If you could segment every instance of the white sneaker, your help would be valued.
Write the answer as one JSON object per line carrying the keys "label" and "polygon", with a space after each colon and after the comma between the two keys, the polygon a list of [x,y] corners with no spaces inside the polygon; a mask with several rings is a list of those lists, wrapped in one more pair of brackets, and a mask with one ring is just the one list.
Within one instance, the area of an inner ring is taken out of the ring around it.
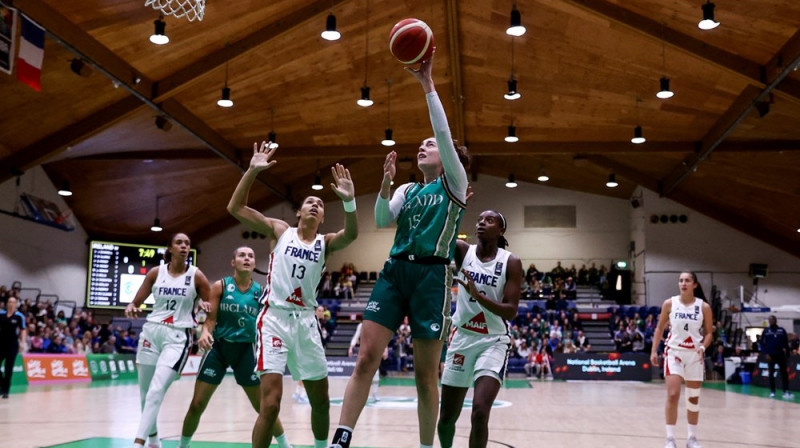
{"label": "white sneaker", "polygon": [[329,444],[327,448],[341,448],[343,447],[339,444],[331,444],[330,446]]}
{"label": "white sneaker", "polygon": [[794,398],[794,394],[791,394],[793,393],[787,391],[787,392],[784,393],[782,397],[785,399],[792,399]]}
{"label": "white sneaker", "polygon": [[677,446],[674,438],[671,437],[666,439],[665,447],[663,448],[677,448]]}
{"label": "white sneaker", "polygon": [[691,437],[687,439],[686,448],[702,448],[702,447],[695,437]]}
{"label": "white sneaker", "polygon": [[769,397],[771,398],[775,398],[775,392],[770,392]]}

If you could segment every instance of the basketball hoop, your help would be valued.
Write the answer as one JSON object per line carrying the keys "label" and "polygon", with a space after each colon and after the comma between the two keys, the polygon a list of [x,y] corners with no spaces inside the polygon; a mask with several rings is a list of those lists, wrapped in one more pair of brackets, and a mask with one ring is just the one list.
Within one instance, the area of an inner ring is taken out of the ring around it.
{"label": "basketball hoop", "polygon": [[177,18],[186,17],[188,21],[203,20],[206,0],[145,0],[145,6],[152,6],[153,9],[159,11],[165,16],[172,15]]}

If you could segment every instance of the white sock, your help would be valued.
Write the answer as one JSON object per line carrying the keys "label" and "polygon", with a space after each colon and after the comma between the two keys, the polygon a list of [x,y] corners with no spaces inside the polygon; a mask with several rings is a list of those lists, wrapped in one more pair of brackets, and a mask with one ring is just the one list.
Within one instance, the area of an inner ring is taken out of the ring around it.
{"label": "white sock", "polygon": [[695,439],[697,434],[697,429],[698,425],[696,425],[688,424],[688,437],[690,438],[694,437]]}
{"label": "white sock", "polygon": [[275,437],[275,439],[279,447],[280,448],[292,448],[285,433],[284,433],[279,436]]}
{"label": "white sock", "polygon": [[420,448],[433,448],[433,445],[427,445],[420,443]]}
{"label": "white sock", "polygon": [[148,436],[147,442],[147,446],[150,447],[161,447],[161,442],[157,435],[157,434],[153,436]]}
{"label": "white sock", "polygon": [[314,448],[324,448],[328,447],[328,444],[327,439],[323,440],[319,440],[315,439],[314,442]]}
{"label": "white sock", "polygon": [[667,438],[672,438],[674,439],[675,437],[674,432],[675,434],[675,429],[676,425],[666,425],[666,432]]}
{"label": "white sock", "polygon": [[179,441],[178,448],[188,448],[190,445],[192,437],[191,436],[189,437],[181,436]]}

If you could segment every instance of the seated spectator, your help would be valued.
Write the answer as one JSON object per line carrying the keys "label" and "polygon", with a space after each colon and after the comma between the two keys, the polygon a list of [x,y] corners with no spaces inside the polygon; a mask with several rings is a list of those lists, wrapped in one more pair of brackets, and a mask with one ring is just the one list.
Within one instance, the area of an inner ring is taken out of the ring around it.
{"label": "seated spectator", "polygon": [[64,338],[59,334],[53,335],[53,337],[51,342],[46,349],[46,353],[61,354],[67,353],[67,348],[64,342]]}
{"label": "seated spectator", "polygon": [[321,283],[320,292],[320,297],[324,298],[335,297],[333,292],[334,286],[332,282],[332,277],[330,272],[325,272]]}
{"label": "seated spectator", "polygon": [[42,335],[43,331],[42,327],[37,326],[34,334],[30,339],[29,346],[29,353],[44,353],[44,339]]}
{"label": "seated spectator", "polygon": [[538,352],[533,359],[533,365],[531,370],[536,377],[540,379],[545,375],[550,375],[550,368],[549,357],[546,350],[546,346],[543,346]]}
{"label": "seated spectator", "polygon": [[100,347],[98,352],[104,354],[112,354],[117,353],[116,346],[116,338],[112,333],[108,338]]}
{"label": "seated spectator", "polygon": [[55,321],[58,325],[58,323],[62,323],[67,324],[67,318],[66,320],[65,312],[62,310],[60,310],[56,316]]}
{"label": "seated spectator", "polygon": [[411,335],[411,330],[408,316],[405,316],[400,326],[398,327],[397,334],[406,338],[409,338]]}
{"label": "seated spectator", "polygon": [[578,351],[577,347],[575,345],[571,339],[566,339],[564,345],[563,353],[577,353]]}
{"label": "seated spectator", "polygon": [[405,372],[409,371],[409,363],[413,358],[413,347],[409,339],[399,334],[396,338],[394,348],[395,355],[397,359],[397,370],[400,371]]}
{"label": "seated spectator", "polygon": [[631,340],[631,347],[632,351],[636,352],[640,352],[644,351],[645,347],[645,339],[643,334],[636,325],[632,322],[628,330],[629,337]]}
{"label": "seated spectator", "polygon": [[587,285],[588,283],[588,278],[589,274],[588,269],[587,269],[585,264],[582,264],[581,268],[578,270],[577,277],[577,284],[580,285]]}
{"label": "seated spectator", "polygon": [[531,352],[531,351],[528,345],[524,339],[520,342],[520,344],[517,348],[516,353],[516,357],[522,359],[527,359]]}
{"label": "seated spectator", "polygon": [[577,286],[572,276],[567,277],[563,284],[564,296],[566,300],[575,300],[576,296]]}
{"label": "seated spectator", "polygon": [[134,344],[134,339],[131,338],[130,333],[126,330],[122,330],[115,344],[116,352],[122,354],[135,354],[137,348]]}
{"label": "seated spectator", "polygon": [[91,332],[87,332],[89,331],[83,333],[82,339],[76,339],[75,344],[75,353],[80,354],[89,354],[93,353],[91,347]]}
{"label": "seated spectator", "polygon": [[614,335],[614,341],[616,345],[617,351],[621,353],[630,352],[632,348],[632,341],[624,323],[620,323],[619,329]]}
{"label": "seated spectator", "polygon": [[576,344],[580,352],[589,352],[591,349],[591,345],[588,338],[587,338],[582,330],[578,330],[578,335],[576,339]]}

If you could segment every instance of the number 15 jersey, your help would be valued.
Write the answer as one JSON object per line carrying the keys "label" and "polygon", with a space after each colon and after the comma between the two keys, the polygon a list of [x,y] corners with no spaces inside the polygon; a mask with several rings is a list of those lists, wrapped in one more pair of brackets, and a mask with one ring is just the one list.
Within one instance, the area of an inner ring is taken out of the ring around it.
{"label": "number 15 jersey", "polygon": [[325,266],[325,235],[317,234],[312,244],[306,244],[300,240],[296,227],[289,227],[278,240],[276,245],[270,256],[268,277],[261,300],[262,304],[281,309],[295,310],[302,309],[315,309],[317,305],[316,290]]}

